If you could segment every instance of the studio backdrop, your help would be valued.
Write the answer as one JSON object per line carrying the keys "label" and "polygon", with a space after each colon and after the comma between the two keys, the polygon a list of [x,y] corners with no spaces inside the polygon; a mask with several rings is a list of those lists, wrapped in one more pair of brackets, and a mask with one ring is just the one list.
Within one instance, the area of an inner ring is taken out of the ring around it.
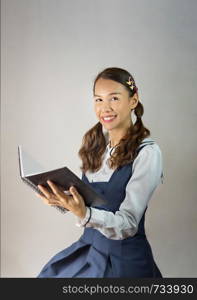
{"label": "studio backdrop", "polygon": [[195,0],[186,1],[180,0],[106,0],[74,0],[70,1],[58,0],[2,0],[1,5],[2,28],[1,63],[1,231],[1,277],[36,277],[42,267],[54,254],[67,247],[79,238],[83,230],[75,225],[76,217],[70,213],[63,215],[55,209],[44,204],[19,177],[17,145],[22,145],[27,152],[47,170],[67,166],[81,178],[79,151],[83,135],[98,121],[93,110],[93,96],[92,89],[95,76],[106,67],[118,67],[126,69],[134,76],[138,89],[140,100],[144,107],[143,123],[151,132],[151,136],[159,145],[163,155],[164,173],[164,182],[158,186],[149,204],[146,216],[146,232],[153,249],[155,259],[164,277],[196,277],[197,273],[197,216],[196,186],[197,178],[196,152],[197,148],[196,129],[197,110],[196,97],[197,91],[196,78],[197,42],[196,35],[197,21],[196,16],[197,4]]}

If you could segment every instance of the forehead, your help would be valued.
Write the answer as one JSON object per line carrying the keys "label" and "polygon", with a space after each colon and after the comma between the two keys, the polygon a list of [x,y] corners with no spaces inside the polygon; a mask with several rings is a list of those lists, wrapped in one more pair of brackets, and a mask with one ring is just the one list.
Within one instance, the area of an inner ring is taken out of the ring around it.
{"label": "forehead", "polygon": [[106,96],[110,94],[115,93],[125,94],[126,92],[126,91],[123,85],[120,83],[113,80],[100,78],[96,83],[95,86],[94,96]]}

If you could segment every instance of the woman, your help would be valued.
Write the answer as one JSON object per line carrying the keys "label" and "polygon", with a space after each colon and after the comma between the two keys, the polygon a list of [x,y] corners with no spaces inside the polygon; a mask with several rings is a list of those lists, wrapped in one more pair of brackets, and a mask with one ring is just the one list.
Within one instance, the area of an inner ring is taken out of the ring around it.
{"label": "woman", "polygon": [[[144,229],[145,215],[149,201],[154,191],[161,181],[163,176],[162,163],[162,154],[158,144],[150,137],[150,131],[144,127],[141,119],[144,109],[139,100],[138,90],[133,77],[129,72],[123,69],[115,68],[107,68],[98,74],[93,84],[94,107],[99,122],[84,135],[82,146],[79,151],[79,155],[82,161],[82,180],[104,196],[107,201],[106,205],[86,207],[83,198],[74,187],[70,187],[70,196],[64,194],[53,182],[47,181],[51,189],[51,194],[44,187],[39,186],[45,197],[39,195],[48,205],[56,205],[68,209],[77,217],[77,226],[85,227],[83,233],[78,240],[52,257],[39,273],[38,277],[150,277],[163,277],[155,262],[151,248]],[[132,123],[132,110],[136,117],[136,123]]]}

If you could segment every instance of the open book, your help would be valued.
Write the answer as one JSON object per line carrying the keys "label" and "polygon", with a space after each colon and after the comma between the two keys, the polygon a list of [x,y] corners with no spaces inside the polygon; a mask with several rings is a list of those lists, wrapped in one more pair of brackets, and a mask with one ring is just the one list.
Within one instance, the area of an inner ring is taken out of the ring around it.
{"label": "open book", "polygon": [[[39,195],[45,196],[37,186],[39,184],[43,186],[52,192],[51,187],[47,184],[47,180],[51,180],[53,182],[66,194],[71,195],[68,189],[72,186],[76,187],[76,188],[79,193],[83,198],[86,205],[89,206],[98,205],[106,203],[104,196],[95,191],[92,187],[84,182],[66,166],[56,169],[47,171],[43,169],[43,167],[34,160],[28,153],[23,150],[21,145],[19,145],[18,148],[19,170],[21,179],[32,188],[35,192],[41,194]],[[63,213],[67,212],[68,210],[62,207],[58,206],[53,206]]]}

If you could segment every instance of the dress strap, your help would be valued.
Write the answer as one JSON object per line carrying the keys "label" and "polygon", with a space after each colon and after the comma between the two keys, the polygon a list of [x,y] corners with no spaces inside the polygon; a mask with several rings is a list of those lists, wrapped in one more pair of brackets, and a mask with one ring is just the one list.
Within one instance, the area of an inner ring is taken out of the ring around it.
{"label": "dress strap", "polygon": [[137,153],[139,153],[139,151],[147,145],[151,145],[156,143],[153,141],[145,141],[147,142],[142,142],[137,148]]}

